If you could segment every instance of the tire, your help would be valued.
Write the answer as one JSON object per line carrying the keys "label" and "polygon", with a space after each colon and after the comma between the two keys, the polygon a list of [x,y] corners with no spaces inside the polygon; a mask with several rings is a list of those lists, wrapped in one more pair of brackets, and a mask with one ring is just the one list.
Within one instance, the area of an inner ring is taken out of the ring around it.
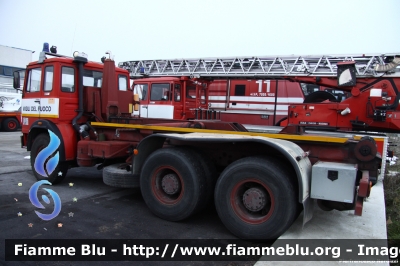
{"label": "tire", "polygon": [[339,102],[333,94],[326,91],[315,91],[306,96],[303,103],[315,103],[322,102],[326,100],[328,100],[332,102]]}
{"label": "tire", "polygon": [[181,148],[163,148],[154,152],[148,157],[143,166],[140,181],[140,186],[143,198],[149,208],[154,214],[163,219],[171,221],[179,221],[187,218],[204,207],[206,199],[206,186],[205,173],[200,162],[197,159],[197,155],[192,154],[189,149]]}
{"label": "tire", "polygon": [[217,178],[217,171],[215,165],[211,159],[205,154],[201,151],[193,148],[187,148],[188,151],[194,156],[195,156],[197,161],[200,162],[202,168],[204,172],[205,183],[206,185],[205,194],[203,204],[203,206],[200,206],[199,209],[200,210],[207,206],[212,200],[214,195],[215,186]]}
{"label": "tire", "polygon": [[320,209],[324,211],[332,211],[333,209],[333,208],[327,205],[326,202],[327,201],[322,200],[318,199],[320,200],[317,200],[317,204]]}
{"label": "tire", "polygon": [[13,118],[8,118],[2,121],[2,129],[7,132],[11,132],[16,131],[19,127],[20,125],[17,119]]}
{"label": "tire", "polygon": [[125,188],[137,188],[140,186],[139,179],[138,177],[135,178],[130,171],[126,171],[126,167],[125,169],[126,164],[115,164],[103,168],[103,182],[107,185],[114,187]]}
{"label": "tire", "polygon": [[292,173],[285,168],[279,161],[268,157],[247,157],[234,162],[223,171],[217,183],[215,190],[215,202],[217,211],[220,218],[224,224],[232,233],[240,238],[247,239],[275,239],[285,232],[291,226],[298,214],[297,192],[294,185],[289,177]]}
{"label": "tire", "polygon": [[[37,172],[34,166],[36,158],[40,151],[47,147],[48,146],[50,142],[50,138],[48,134],[47,133],[43,133],[41,134],[40,134],[35,138],[31,148],[30,157],[30,159],[32,170],[37,180],[48,180],[50,183],[55,184],[59,183],[64,179],[66,175],[68,170],[68,166],[66,162],[59,162],[53,172],[47,177],[43,176]],[[52,156],[52,155],[46,160],[47,162]]]}

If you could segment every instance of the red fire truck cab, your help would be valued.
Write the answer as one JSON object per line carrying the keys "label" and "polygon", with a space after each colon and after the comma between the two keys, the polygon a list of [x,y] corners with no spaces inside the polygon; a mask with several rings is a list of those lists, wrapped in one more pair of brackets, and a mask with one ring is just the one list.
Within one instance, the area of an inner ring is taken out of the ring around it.
{"label": "red fire truck cab", "polygon": [[140,110],[132,112],[134,115],[144,118],[154,118],[177,119],[181,119],[186,120],[198,118],[208,107],[207,87],[209,83],[199,80],[193,80],[186,77],[176,78],[178,77],[163,77],[161,78],[147,78],[134,80],[134,86],[133,93],[139,96]]}

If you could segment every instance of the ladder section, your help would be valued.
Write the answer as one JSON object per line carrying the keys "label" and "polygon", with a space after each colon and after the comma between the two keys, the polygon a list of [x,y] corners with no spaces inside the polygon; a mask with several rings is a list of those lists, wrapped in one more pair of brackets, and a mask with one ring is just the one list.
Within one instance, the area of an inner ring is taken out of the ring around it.
{"label": "ladder section", "polygon": [[[118,66],[129,71],[132,78],[139,78],[145,76],[159,77],[162,76],[184,76],[201,77],[224,78],[252,78],[277,78],[287,76],[337,76],[337,63],[349,61],[355,61],[356,77],[376,77],[383,76],[400,77],[400,69],[397,63],[392,62],[396,54],[376,54],[374,55],[334,55],[330,56],[326,55],[318,56],[273,56],[251,57],[215,58],[182,59],[160,60],[141,60],[120,62]],[[376,67],[386,65],[391,62],[392,68],[383,72],[376,71]]]}

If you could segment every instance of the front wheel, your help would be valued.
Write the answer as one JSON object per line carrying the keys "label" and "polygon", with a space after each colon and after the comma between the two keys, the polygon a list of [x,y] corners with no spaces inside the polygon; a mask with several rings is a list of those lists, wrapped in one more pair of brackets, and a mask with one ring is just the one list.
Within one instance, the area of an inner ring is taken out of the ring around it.
{"label": "front wheel", "polygon": [[[30,159],[32,170],[37,180],[48,180],[50,183],[55,184],[59,183],[63,180],[67,173],[68,169],[68,165],[64,162],[59,162],[54,159],[56,155],[56,150],[52,151],[48,150],[49,152],[48,156],[42,160],[41,156],[38,159],[38,154],[50,145],[50,136],[46,133],[42,133],[35,138],[31,148]],[[54,164],[56,163],[55,167],[53,166],[54,169],[49,169],[52,162]],[[46,170],[44,172],[39,170],[38,167],[39,166]],[[37,158],[39,162],[36,162]],[[35,167],[35,162],[37,163]]]}
{"label": "front wheel", "polygon": [[220,218],[226,227],[235,235],[244,239],[275,239],[285,232],[293,222],[296,217],[298,204],[296,191],[290,177],[292,172],[287,170],[280,162],[274,159],[266,157],[248,157],[237,161],[233,163],[224,170],[217,183],[215,191],[215,202],[217,211]]}

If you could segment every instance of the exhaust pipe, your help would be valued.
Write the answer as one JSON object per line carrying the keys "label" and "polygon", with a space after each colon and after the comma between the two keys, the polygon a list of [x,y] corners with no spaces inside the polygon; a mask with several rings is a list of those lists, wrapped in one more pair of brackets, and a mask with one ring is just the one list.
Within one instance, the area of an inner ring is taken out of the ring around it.
{"label": "exhaust pipe", "polygon": [[84,132],[83,134],[82,128],[78,125],[77,121],[82,117],[84,111],[83,104],[83,65],[87,63],[87,58],[79,56],[79,53],[76,57],[74,54],[74,63],[78,63],[78,111],[77,109],[78,114],[73,118],[72,125],[77,132],[84,138],[88,137],[87,136]]}

